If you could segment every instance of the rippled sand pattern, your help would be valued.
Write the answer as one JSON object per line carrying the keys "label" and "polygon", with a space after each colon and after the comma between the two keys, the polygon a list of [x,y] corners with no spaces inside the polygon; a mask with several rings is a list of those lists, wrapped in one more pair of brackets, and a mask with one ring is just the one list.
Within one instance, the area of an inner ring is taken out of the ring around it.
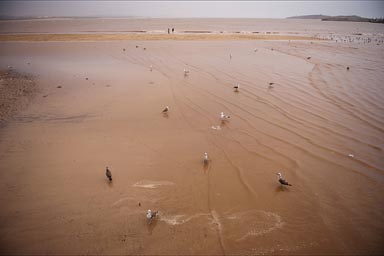
{"label": "rippled sand pattern", "polygon": [[[7,253],[26,254],[186,254],[191,255],[240,254],[382,254],[384,233],[383,201],[384,163],[384,46],[375,44],[339,43],[332,41],[265,41],[261,40],[161,41],[75,42],[29,43],[1,42],[0,63],[33,74],[47,96],[38,98],[35,103],[0,131],[1,182],[0,239],[1,251]],[[145,222],[146,209],[159,210],[160,217],[150,225]],[[293,187],[280,187],[275,172],[281,172]],[[107,164],[113,173],[113,183],[108,183],[104,173]],[[209,152],[210,164],[203,166],[203,152]],[[232,117],[226,122],[220,122],[221,111]],[[171,107],[167,115],[161,113],[165,106]],[[233,86],[240,83],[239,92],[234,92]],[[184,67],[190,71],[186,77],[183,71]]]}

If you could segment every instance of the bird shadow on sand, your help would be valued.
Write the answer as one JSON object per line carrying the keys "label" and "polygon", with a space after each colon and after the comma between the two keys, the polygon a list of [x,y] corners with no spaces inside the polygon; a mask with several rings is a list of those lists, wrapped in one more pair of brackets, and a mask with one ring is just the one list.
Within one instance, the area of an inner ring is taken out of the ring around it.
{"label": "bird shadow on sand", "polygon": [[279,185],[279,186],[276,187],[275,190],[276,193],[283,192],[290,192],[290,189],[287,187]]}
{"label": "bird shadow on sand", "polygon": [[163,113],[163,117],[165,118],[169,118],[169,117],[168,113]]}
{"label": "bird shadow on sand", "polygon": [[203,165],[203,169],[204,173],[207,173],[208,172],[210,168],[210,164],[209,163],[205,163],[204,161]]}
{"label": "bird shadow on sand", "polygon": [[228,123],[228,120],[221,120],[221,127],[225,127]]}
{"label": "bird shadow on sand", "polygon": [[154,230],[158,223],[158,219],[157,217],[153,219],[152,218],[151,222],[146,221],[146,223],[148,231],[148,232],[151,236],[153,231]]}
{"label": "bird shadow on sand", "polygon": [[108,183],[108,187],[111,188],[113,188],[113,182],[111,181],[106,182]]}

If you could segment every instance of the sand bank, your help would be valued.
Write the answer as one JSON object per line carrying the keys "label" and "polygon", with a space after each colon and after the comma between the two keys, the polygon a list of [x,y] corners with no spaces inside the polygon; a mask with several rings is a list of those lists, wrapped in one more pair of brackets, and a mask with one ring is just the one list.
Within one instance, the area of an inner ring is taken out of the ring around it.
{"label": "sand bank", "polygon": [[320,40],[313,37],[305,36],[270,35],[235,34],[22,34],[4,34],[0,36],[0,41],[109,41],[132,40],[140,41],[153,40],[178,40],[182,41],[187,40],[209,40],[207,41],[216,40]]}
{"label": "sand bank", "polygon": [[[10,65],[22,73],[32,74],[41,91],[29,106],[21,111],[0,130],[0,202],[0,251],[4,254],[91,254],[95,255],[128,254],[141,255],[298,254],[383,254],[384,135],[383,46],[372,43],[337,43],[333,41],[234,40],[155,40],[77,41],[72,40],[59,42],[0,42],[0,66]],[[145,214],[148,209],[159,210],[160,216],[151,226],[146,223]],[[282,189],[277,180],[277,170],[294,186]],[[105,176],[105,166],[109,166],[114,181],[110,184]],[[207,166],[203,165],[203,153],[207,151],[212,162]],[[228,122],[221,123],[220,111],[232,116]],[[165,106],[171,107],[167,116],[161,113]],[[241,84],[238,93],[232,87]],[[343,31],[343,27],[338,27],[333,31]],[[183,68],[190,71],[185,77]]]}

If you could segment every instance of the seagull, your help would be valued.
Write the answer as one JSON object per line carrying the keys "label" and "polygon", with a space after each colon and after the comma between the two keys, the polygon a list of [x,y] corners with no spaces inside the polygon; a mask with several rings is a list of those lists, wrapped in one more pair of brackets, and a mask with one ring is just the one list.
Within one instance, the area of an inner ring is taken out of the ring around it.
{"label": "seagull", "polygon": [[149,209],[147,212],[146,216],[149,224],[151,224],[152,220],[158,215],[158,211],[153,212]]}
{"label": "seagull", "polygon": [[275,88],[273,86],[273,84],[275,83],[271,82],[270,81],[268,88],[269,89]]}
{"label": "seagull", "polygon": [[152,71],[153,67],[154,66],[150,65],[150,71]]}
{"label": "seagull", "polygon": [[188,75],[190,71],[184,68],[184,76],[187,76]]}
{"label": "seagull", "polygon": [[277,180],[279,181],[281,185],[292,186],[292,184],[290,184],[284,179],[283,178],[281,173],[276,173],[276,176],[277,174],[279,179]]}
{"label": "seagull", "polygon": [[111,180],[112,182],[112,176],[111,172],[108,167],[107,165],[106,170],[106,175],[110,182]]}
{"label": "seagull", "polygon": [[220,116],[222,121],[228,120],[230,117],[230,116],[224,114],[224,112],[221,112]]}
{"label": "seagull", "polygon": [[203,162],[204,160],[204,165],[207,165],[209,163],[209,159],[208,154],[206,151],[204,154],[204,158]]}
{"label": "seagull", "polygon": [[237,86],[236,84],[233,88],[235,89],[235,93],[236,91],[237,93],[240,86],[238,83]]}
{"label": "seagull", "polygon": [[162,113],[168,113],[169,109],[170,109],[169,106],[166,106],[164,110],[163,109]]}

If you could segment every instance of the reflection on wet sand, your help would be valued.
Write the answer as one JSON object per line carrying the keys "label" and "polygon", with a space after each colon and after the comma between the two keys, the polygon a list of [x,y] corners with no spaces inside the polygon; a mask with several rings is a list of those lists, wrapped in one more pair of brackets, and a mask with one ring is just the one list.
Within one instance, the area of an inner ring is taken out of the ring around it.
{"label": "reflection on wet sand", "polygon": [[[0,158],[4,172],[0,172],[2,209],[0,215],[4,222],[0,228],[2,252],[12,254],[190,254],[194,255],[249,254],[382,254],[383,216],[383,174],[384,116],[382,39],[383,31],[377,24],[333,24],[331,36],[328,24],[317,21],[267,21],[264,25],[212,21],[213,30],[221,31],[227,25],[236,36],[233,40],[210,33],[196,34],[194,40],[149,40],[140,32],[140,40],[124,40],[124,36],[107,42],[101,35],[91,35],[92,41],[84,42],[67,36],[63,42],[1,42],[0,64],[32,75],[43,91],[28,106],[1,129]],[[294,33],[296,27],[302,29],[302,35],[320,40],[250,40],[246,32],[260,30],[258,26],[270,28],[262,33],[282,39],[279,35]],[[149,225],[146,220],[147,209],[159,210],[159,214]],[[195,30],[186,20],[184,31],[209,31],[204,22]],[[88,20],[72,21],[90,30],[95,25]],[[57,26],[39,21],[35,32]],[[106,180],[106,162],[112,166],[113,182]],[[111,20],[104,26],[136,26]],[[31,29],[27,22],[15,24],[15,30]],[[144,21],[142,31],[160,24]],[[61,29],[69,33],[73,28],[63,21]],[[364,31],[363,35],[352,35],[357,28]],[[216,37],[211,42],[205,34]],[[168,111],[161,112],[169,104]]]}

